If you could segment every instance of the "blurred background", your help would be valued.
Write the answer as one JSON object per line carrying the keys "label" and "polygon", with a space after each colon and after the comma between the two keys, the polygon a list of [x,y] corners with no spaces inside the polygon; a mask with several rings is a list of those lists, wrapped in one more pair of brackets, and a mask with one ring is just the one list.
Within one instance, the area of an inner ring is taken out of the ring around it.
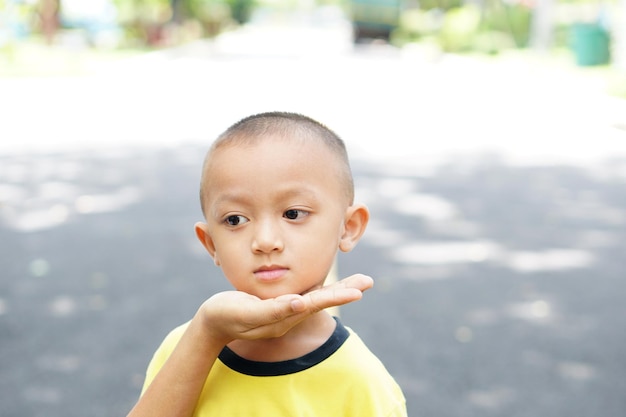
{"label": "blurred background", "polygon": [[[329,21],[345,18],[351,22],[355,41],[378,38],[400,47],[417,42],[441,52],[474,52],[493,54],[512,49],[532,48],[552,52],[562,49],[570,49],[579,65],[600,65],[615,62],[625,65],[624,0],[288,0],[4,0],[0,4],[0,46],[9,61],[19,59],[23,41],[35,38],[49,45],[105,49],[140,49],[178,45],[202,38],[212,38],[248,23],[282,12],[308,20],[313,18],[320,24],[328,25]],[[314,8],[325,12],[311,14]]]}
{"label": "blurred background", "polygon": [[623,417],[626,413],[626,302],[626,3],[622,0],[457,0],[302,0],[0,0],[0,416],[124,416],[136,401],[150,357],[170,328],[188,320],[207,297],[229,287],[194,236],[193,223],[199,220],[198,186],[201,162],[213,138],[236,120],[255,112],[277,110],[301,112],[324,122],[344,138],[351,154],[358,198],[370,207],[373,219],[359,247],[337,259],[340,277],[359,272],[373,276],[377,284],[361,301],[341,308],[341,316],[379,356],[404,389],[410,416]]}

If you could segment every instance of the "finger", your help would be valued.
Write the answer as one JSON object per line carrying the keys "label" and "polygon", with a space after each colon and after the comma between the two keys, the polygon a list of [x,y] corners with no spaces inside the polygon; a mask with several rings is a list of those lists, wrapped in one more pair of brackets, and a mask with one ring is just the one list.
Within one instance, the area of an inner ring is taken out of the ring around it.
{"label": "finger", "polygon": [[340,287],[350,288],[354,288],[364,291],[373,287],[373,279],[367,275],[359,274],[354,274],[337,282],[329,286],[332,287],[336,285]]}
{"label": "finger", "polygon": [[252,305],[252,309],[248,311],[249,316],[248,327],[244,332],[247,338],[268,337],[276,337],[281,335],[308,316],[327,308],[346,304],[361,299],[363,291],[373,287],[373,280],[368,276],[360,274],[355,274],[331,285],[315,290],[303,295],[288,294],[273,299],[259,300]]}
{"label": "finger", "polygon": [[253,315],[247,325],[240,333],[240,338],[252,339],[282,336],[290,329],[312,313],[312,309],[308,307],[304,301],[302,296],[296,295],[286,295],[273,299],[261,300],[255,303],[254,309],[250,311]]}
{"label": "finger", "polygon": [[[265,337],[276,337],[283,334],[305,318],[326,308],[345,304],[362,298],[362,292],[359,288],[365,288],[369,285],[366,279],[357,278],[341,283],[337,283],[311,292],[304,295],[285,295],[272,299],[262,300],[256,303],[254,319],[255,324],[250,327],[246,334],[248,338]],[[353,289],[353,285],[360,287]]]}
{"label": "finger", "polygon": [[360,274],[355,274],[338,282],[311,292],[304,295],[304,299],[309,309],[313,312],[332,307],[343,305],[361,299],[363,291],[367,290],[373,286],[373,280],[368,276]]}
{"label": "finger", "polygon": [[324,289],[331,289],[329,290],[348,288],[354,288],[359,290],[362,292],[373,287],[373,279],[367,275],[359,274],[355,274],[341,280],[328,285],[324,287],[320,286],[312,288],[308,291],[302,294],[305,295],[312,292],[317,291]]}
{"label": "finger", "polygon": [[328,287],[309,293],[305,296],[307,308],[309,311],[313,313],[327,308],[339,306],[358,300],[362,298],[362,291],[355,288]]}

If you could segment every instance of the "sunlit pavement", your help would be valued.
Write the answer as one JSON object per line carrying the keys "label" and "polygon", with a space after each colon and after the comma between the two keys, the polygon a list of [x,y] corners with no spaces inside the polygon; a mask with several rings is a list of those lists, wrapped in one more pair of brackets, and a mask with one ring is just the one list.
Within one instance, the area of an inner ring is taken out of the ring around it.
{"label": "sunlit pavement", "polygon": [[305,15],[280,23],[276,15],[221,38],[101,67],[84,77],[0,80],[0,261],[0,416],[123,416],[136,398],[147,361],[166,331],[190,317],[205,298],[227,286],[193,236],[192,225],[200,216],[197,200],[198,170],[211,137],[238,118],[257,111],[284,109],[306,113],[327,123],[345,138],[353,154],[358,198],[370,206],[374,218],[362,243],[354,253],[339,257],[340,276],[362,271],[376,278],[376,287],[360,302],[342,309],[343,320],[357,330],[400,382],[408,398],[410,415],[465,416],[622,416],[626,413],[624,305],[626,266],[626,110],[624,102],[608,97],[597,80],[541,63],[510,58],[492,63],[468,58],[442,56],[422,47],[399,51],[380,45],[352,47],[344,21],[331,15]]}

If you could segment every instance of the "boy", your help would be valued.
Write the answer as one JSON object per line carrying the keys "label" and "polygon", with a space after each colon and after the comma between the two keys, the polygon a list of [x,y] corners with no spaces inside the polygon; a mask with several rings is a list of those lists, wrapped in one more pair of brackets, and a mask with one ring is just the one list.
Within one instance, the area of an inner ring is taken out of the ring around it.
{"label": "boy", "polygon": [[176,416],[251,417],[308,416],[331,417],[406,416],[405,401],[401,390],[379,361],[353,332],[323,309],[358,300],[372,284],[371,278],[356,274],[328,287],[322,287],[338,250],[348,252],[357,244],[369,220],[367,207],[353,202],[353,182],[344,142],[330,130],[312,119],[294,113],[265,113],[244,118],[220,135],[209,151],[203,167],[200,193],[202,209],[206,222],[195,224],[196,235],[236,290],[219,293],[205,301],[191,321],[171,332],[156,353],[149,367],[143,393],[130,416]]}

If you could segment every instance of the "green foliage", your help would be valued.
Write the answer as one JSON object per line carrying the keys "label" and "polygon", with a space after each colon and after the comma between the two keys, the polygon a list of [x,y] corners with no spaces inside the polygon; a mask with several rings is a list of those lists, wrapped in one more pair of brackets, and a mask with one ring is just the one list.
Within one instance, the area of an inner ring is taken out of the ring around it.
{"label": "green foliage", "polygon": [[255,4],[255,0],[114,0],[118,10],[119,20],[128,38],[137,42],[156,44],[169,34],[178,32],[171,27],[178,26],[182,28],[199,28],[201,36],[215,36],[234,22],[241,24],[247,21]]}
{"label": "green foliage", "polygon": [[255,0],[229,0],[228,2],[230,7],[232,16],[235,21],[240,24],[245,23],[249,20],[251,15],[252,11],[256,5]]}
{"label": "green foliage", "polygon": [[214,22],[223,19],[227,19],[231,17],[239,23],[244,23],[248,21],[252,10],[256,4],[254,0],[179,0],[182,1],[189,16],[204,22]]}
{"label": "green foliage", "polygon": [[420,2],[420,7],[409,9],[403,12],[398,29],[394,32],[393,41],[397,44],[435,39],[442,51],[449,52],[465,52],[474,51],[494,54],[505,49],[527,47],[530,34],[531,10],[522,4],[516,4],[504,3],[500,0],[487,0],[481,7],[471,4],[445,9],[432,7],[437,4],[445,6],[453,3],[438,3],[433,0],[429,2]]}
{"label": "green foliage", "polygon": [[460,52],[472,50],[473,41],[478,31],[481,20],[480,11],[476,6],[470,5],[453,9],[446,12],[439,35],[440,45],[444,51],[451,52]]}
{"label": "green foliage", "polygon": [[476,34],[473,40],[472,49],[474,51],[490,55],[494,55],[504,50],[513,48],[516,46],[508,33],[499,31],[492,30],[490,31],[482,31]]}
{"label": "green foliage", "polygon": [[169,0],[113,0],[117,7],[120,23],[124,24],[128,22],[138,21],[142,21],[154,23],[163,23],[170,19],[172,15],[171,5]]}
{"label": "green foliage", "polygon": [[400,19],[399,30],[395,35],[401,35],[408,41],[413,41],[421,39],[425,37],[433,35],[437,33],[441,25],[442,13],[434,8],[428,11],[420,9],[412,9],[402,13]]}
{"label": "green foliage", "polygon": [[493,2],[492,6],[487,8],[483,16],[482,29],[486,31],[493,31],[510,35],[511,39],[517,47],[523,47],[528,45],[530,34],[530,27],[532,16],[532,10],[523,4],[513,4],[497,2]]}
{"label": "green foliage", "polygon": [[457,8],[463,6],[463,0],[420,0],[419,5],[420,3],[420,9],[428,11],[434,9],[438,10],[445,11]]}
{"label": "green foliage", "polygon": [[187,0],[188,9],[191,16],[201,23],[205,33],[210,36],[214,36],[221,32],[222,28],[227,25],[231,17],[230,5],[224,0]]}

